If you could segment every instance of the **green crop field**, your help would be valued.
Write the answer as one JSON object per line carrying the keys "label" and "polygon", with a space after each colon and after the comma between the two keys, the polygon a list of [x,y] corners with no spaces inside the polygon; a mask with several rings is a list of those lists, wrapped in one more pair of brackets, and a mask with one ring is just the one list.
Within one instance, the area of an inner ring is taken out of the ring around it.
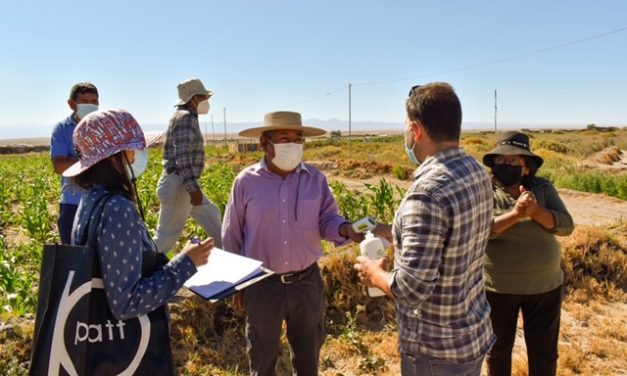
{"label": "green crop field", "polygon": [[[36,306],[42,245],[58,241],[56,222],[61,179],[53,172],[47,153],[0,155],[0,343],[0,374],[26,375]],[[627,368],[627,336],[617,327],[625,323],[627,276],[627,224],[623,219],[604,228],[579,226],[574,234],[562,242],[569,295],[564,306],[565,316],[573,319],[564,323],[560,343],[560,375],[585,374],[612,375]],[[326,285],[328,338],[322,352],[321,373],[325,375],[397,375],[399,359],[396,349],[396,328],[393,303],[387,299],[374,299],[366,297],[352,266],[359,246],[351,245],[339,248],[325,243],[325,257],[320,261]],[[353,139],[349,151],[346,138],[315,140],[307,143],[305,157],[326,172],[342,214],[352,221],[368,215],[389,223],[410,179],[413,169],[405,154],[400,136]],[[242,313],[230,311],[225,304],[212,305],[193,295],[185,295],[171,304],[173,346],[178,374],[247,375]],[[539,174],[552,180],[557,187],[607,195],[627,201],[627,169],[600,168],[605,164],[610,165],[627,149],[627,130],[602,131],[594,128],[588,130],[540,132],[532,134],[532,148],[546,160]],[[241,168],[261,158],[261,153],[243,154],[228,152],[225,148],[207,147],[206,169],[200,181],[204,191],[224,212],[233,180]],[[139,180],[138,189],[146,214],[146,222],[152,232],[156,226],[159,205],[155,190],[161,171],[161,150],[151,148],[149,167]],[[491,133],[463,134],[462,145],[472,155],[478,159],[493,146],[495,138]],[[514,362],[514,373],[522,376],[525,366],[524,354],[518,354]],[[585,343],[578,335],[581,321],[593,329]],[[182,238],[203,232],[190,220]],[[280,366],[283,371],[289,368],[289,354],[285,348],[281,354]],[[347,180],[368,182],[357,191],[345,184]],[[598,167],[591,167],[583,162],[592,158]]]}

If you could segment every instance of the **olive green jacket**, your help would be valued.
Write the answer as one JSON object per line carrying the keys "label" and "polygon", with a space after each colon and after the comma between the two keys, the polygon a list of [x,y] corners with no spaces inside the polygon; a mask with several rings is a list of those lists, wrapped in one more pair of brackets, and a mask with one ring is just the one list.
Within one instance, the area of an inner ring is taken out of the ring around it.
{"label": "olive green jacket", "polygon": [[[541,293],[550,291],[563,284],[563,273],[561,267],[560,247],[555,236],[569,236],[574,229],[573,220],[551,182],[543,178],[534,178],[531,189],[539,204],[552,212],[555,220],[555,228],[548,230],[531,219],[524,219],[500,234],[492,234],[488,243],[484,260],[484,275],[486,290],[492,292],[508,294],[520,294],[524,295]],[[510,211],[514,208],[516,200],[500,187],[493,185],[494,201],[494,218]]]}

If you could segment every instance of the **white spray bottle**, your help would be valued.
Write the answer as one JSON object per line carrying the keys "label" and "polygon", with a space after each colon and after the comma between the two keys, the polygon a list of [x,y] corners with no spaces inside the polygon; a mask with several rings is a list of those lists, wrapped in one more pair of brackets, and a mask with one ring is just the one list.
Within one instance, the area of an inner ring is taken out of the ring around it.
{"label": "white spray bottle", "polygon": [[[371,232],[369,231],[365,234],[365,238],[360,244],[361,255],[370,259],[374,260],[385,257],[385,250],[382,241]],[[378,297],[386,295],[381,289],[374,287],[368,287],[368,295],[371,297]]]}

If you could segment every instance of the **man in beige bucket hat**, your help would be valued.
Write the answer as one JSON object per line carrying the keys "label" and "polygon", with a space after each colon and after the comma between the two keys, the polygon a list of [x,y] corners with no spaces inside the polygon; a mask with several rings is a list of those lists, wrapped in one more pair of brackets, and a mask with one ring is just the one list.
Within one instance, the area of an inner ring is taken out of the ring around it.
{"label": "man in beige bucket hat", "polygon": [[199,79],[194,78],[181,82],[178,86],[178,100],[175,105],[177,108],[170,120],[164,145],[163,164],[164,169],[157,186],[157,192],[160,202],[159,220],[154,242],[160,252],[166,253],[175,245],[183,230],[186,222],[190,214],[210,236],[214,238],[216,247],[221,247],[220,229],[221,225],[221,214],[217,206],[204,195],[198,181],[204,169],[205,156],[203,136],[200,129],[198,119],[198,114],[207,114],[209,109],[209,99],[214,93],[206,89]]}
{"label": "man in beige bucket hat", "polygon": [[325,239],[338,245],[363,240],[363,235],[354,232],[350,223],[338,214],[338,208],[324,175],[317,168],[302,162],[304,137],[324,135],[324,130],[303,125],[300,113],[280,111],[266,114],[263,126],[242,131],[239,136],[259,137],[261,147],[265,153],[261,161],[244,169],[236,178],[226,210],[222,231],[224,249],[259,260],[276,274],[247,288],[236,300],[245,306],[249,358],[251,375],[260,376],[275,375],[283,321],[286,320],[288,340],[291,350],[294,373],[303,376],[317,375],[320,349],[325,339],[323,283],[317,263],[323,252],[320,240]]}

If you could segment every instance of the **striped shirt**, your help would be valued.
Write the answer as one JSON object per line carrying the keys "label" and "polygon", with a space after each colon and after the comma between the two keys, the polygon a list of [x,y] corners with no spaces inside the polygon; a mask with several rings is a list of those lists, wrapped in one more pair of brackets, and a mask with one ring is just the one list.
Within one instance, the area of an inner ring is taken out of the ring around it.
{"label": "striped shirt", "polygon": [[185,105],[181,105],[173,115],[170,120],[165,142],[164,147],[163,166],[168,173],[175,173],[182,177],[184,186],[188,192],[201,190],[197,180],[202,174],[204,167],[204,140],[199,126],[198,115],[194,110],[189,108]]}
{"label": "striped shirt", "polygon": [[415,181],[407,192],[395,216],[393,227],[395,251],[395,265],[390,277],[390,285],[395,298],[400,335],[400,353],[411,355],[421,354],[434,358],[460,363],[476,360],[487,353],[495,341],[489,317],[490,309],[485,296],[483,278],[483,255],[489,237],[492,220],[493,204],[490,178],[482,166],[460,148],[453,148],[436,154],[424,161],[414,175]]}

